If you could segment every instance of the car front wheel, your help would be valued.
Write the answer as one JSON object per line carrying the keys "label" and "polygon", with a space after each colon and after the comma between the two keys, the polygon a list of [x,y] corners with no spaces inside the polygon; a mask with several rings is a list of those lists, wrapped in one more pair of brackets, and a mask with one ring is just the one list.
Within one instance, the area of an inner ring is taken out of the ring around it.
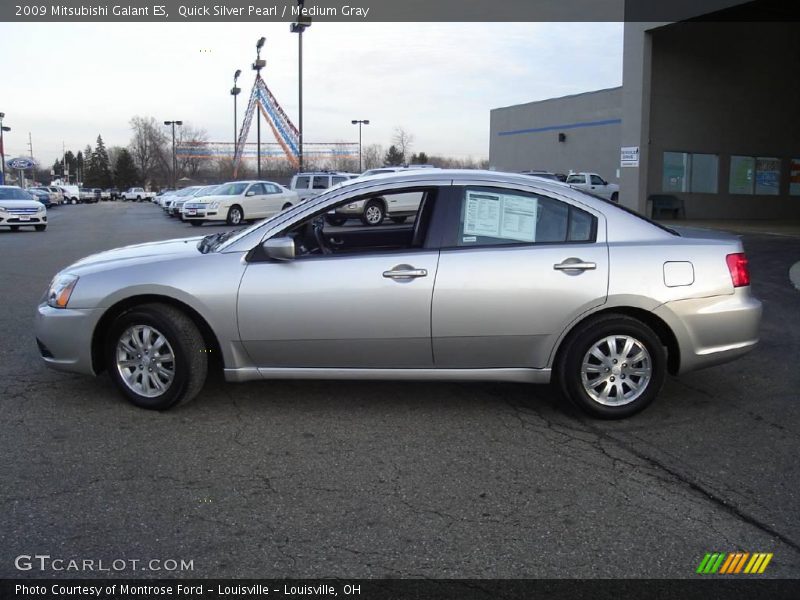
{"label": "car front wheel", "polygon": [[238,205],[234,205],[229,209],[227,217],[227,223],[230,225],[239,225],[242,221],[244,217],[242,209]]}
{"label": "car front wheel", "polygon": [[661,341],[651,328],[636,319],[622,315],[607,315],[583,324],[567,341],[568,345],[561,354],[557,370],[557,375],[562,393],[581,409],[595,417],[607,419],[618,419],[630,416],[644,409],[654,400],[663,384],[666,370],[666,351]]}
{"label": "car front wheel", "polygon": [[136,307],[122,314],[114,321],[106,341],[106,364],[111,376],[121,393],[133,404],[142,408],[157,410],[165,410],[181,402],[190,400],[198,394],[204,383],[207,372],[207,354],[202,336],[193,321],[181,311],[170,305],[153,303]]}

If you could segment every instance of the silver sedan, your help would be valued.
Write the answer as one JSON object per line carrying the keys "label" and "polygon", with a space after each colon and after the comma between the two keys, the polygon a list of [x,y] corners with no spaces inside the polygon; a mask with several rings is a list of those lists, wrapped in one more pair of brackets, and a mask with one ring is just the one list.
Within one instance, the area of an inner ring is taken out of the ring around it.
{"label": "silver sedan", "polygon": [[[351,180],[244,230],[132,246],[89,256],[58,273],[38,308],[35,334],[44,363],[59,370],[89,374],[108,372],[123,395],[139,407],[164,410],[201,392],[209,365],[221,364],[227,381],[298,378],[303,379],[485,380],[544,383],[555,380],[564,396],[597,418],[624,418],[646,407],[657,395],[667,372],[678,374],[732,360],[748,352],[757,343],[762,304],[751,294],[747,262],[740,239],[704,230],[669,230],[622,208],[552,181],[498,172],[423,170]],[[325,215],[348,203],[421,192],[418,210],[407,223],[368,227],[327,225]]]}

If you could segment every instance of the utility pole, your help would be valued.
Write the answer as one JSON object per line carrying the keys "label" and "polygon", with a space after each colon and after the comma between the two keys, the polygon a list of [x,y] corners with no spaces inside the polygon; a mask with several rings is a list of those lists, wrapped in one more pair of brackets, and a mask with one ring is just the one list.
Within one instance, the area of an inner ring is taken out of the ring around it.
{"label": "utility pole", "polygon": [[2,122],[6,114],[0,111],[0,163],[2,163],[2,183],[5,184],[6,182],[5,159],[4,150],[4,146],[3,133],[11,130],[11,128],[3,125]]}
{"label": "utility pole", "polygon": [[302,47],[302,43],[303,33],[305,29],[311,26],[311,17],[303,14],[305,0],[296,0],[300,11],[297,22],[291,23],[290,30],[293,33],[298,33],[298,86],[299,114],[298,146],[299,168],[301,173],[304,167],[303,148],[303,74],[302,66],[303,64]]}
{"label": "utility pole", "polygon": [[177,190],[177,179],[176,175],[177,167],[176,151],[175,140],[175,126],[182,126],[182,120],[173,120],[171,121],[164,121],[165,126],[171,126],[172,130],[172,188]]}
{"label": "utility pole", "polygon": [[[261,118],[260,96],[256,102],[257,132],[257,179],[261,178]],[[256,48],[257,50],[257,56],[256,61],[252,64],[252,69],[256,71],[256,88],[258,91],[258,81],[260,78],[260,70],[266,66],[266,60],[260,58],[260,53],[266,41],[266,37],[261,37],[257,42]]]}

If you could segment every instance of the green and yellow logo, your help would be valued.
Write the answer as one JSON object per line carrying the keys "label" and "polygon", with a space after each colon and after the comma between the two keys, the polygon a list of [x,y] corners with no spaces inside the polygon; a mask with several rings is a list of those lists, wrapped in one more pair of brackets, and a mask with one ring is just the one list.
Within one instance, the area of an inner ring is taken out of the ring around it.
{"label": "green and yellow logo", "polygon": [[758,553],[737,552],[733,553],[706,553],[696,570],[696,574],[763,574],[773,557],[773,553]]}

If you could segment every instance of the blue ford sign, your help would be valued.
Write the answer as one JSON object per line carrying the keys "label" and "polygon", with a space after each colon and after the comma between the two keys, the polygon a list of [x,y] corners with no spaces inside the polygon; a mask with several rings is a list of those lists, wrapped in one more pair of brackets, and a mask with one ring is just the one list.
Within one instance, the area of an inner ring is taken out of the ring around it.
{"label": "blue ford sign", "polygon": [[34,159],[25,157],[19,157],[12,159],[8,160],[6,164],[9,168],[19,170],[25,170],[30,169],[36,167],[37,163]]}

